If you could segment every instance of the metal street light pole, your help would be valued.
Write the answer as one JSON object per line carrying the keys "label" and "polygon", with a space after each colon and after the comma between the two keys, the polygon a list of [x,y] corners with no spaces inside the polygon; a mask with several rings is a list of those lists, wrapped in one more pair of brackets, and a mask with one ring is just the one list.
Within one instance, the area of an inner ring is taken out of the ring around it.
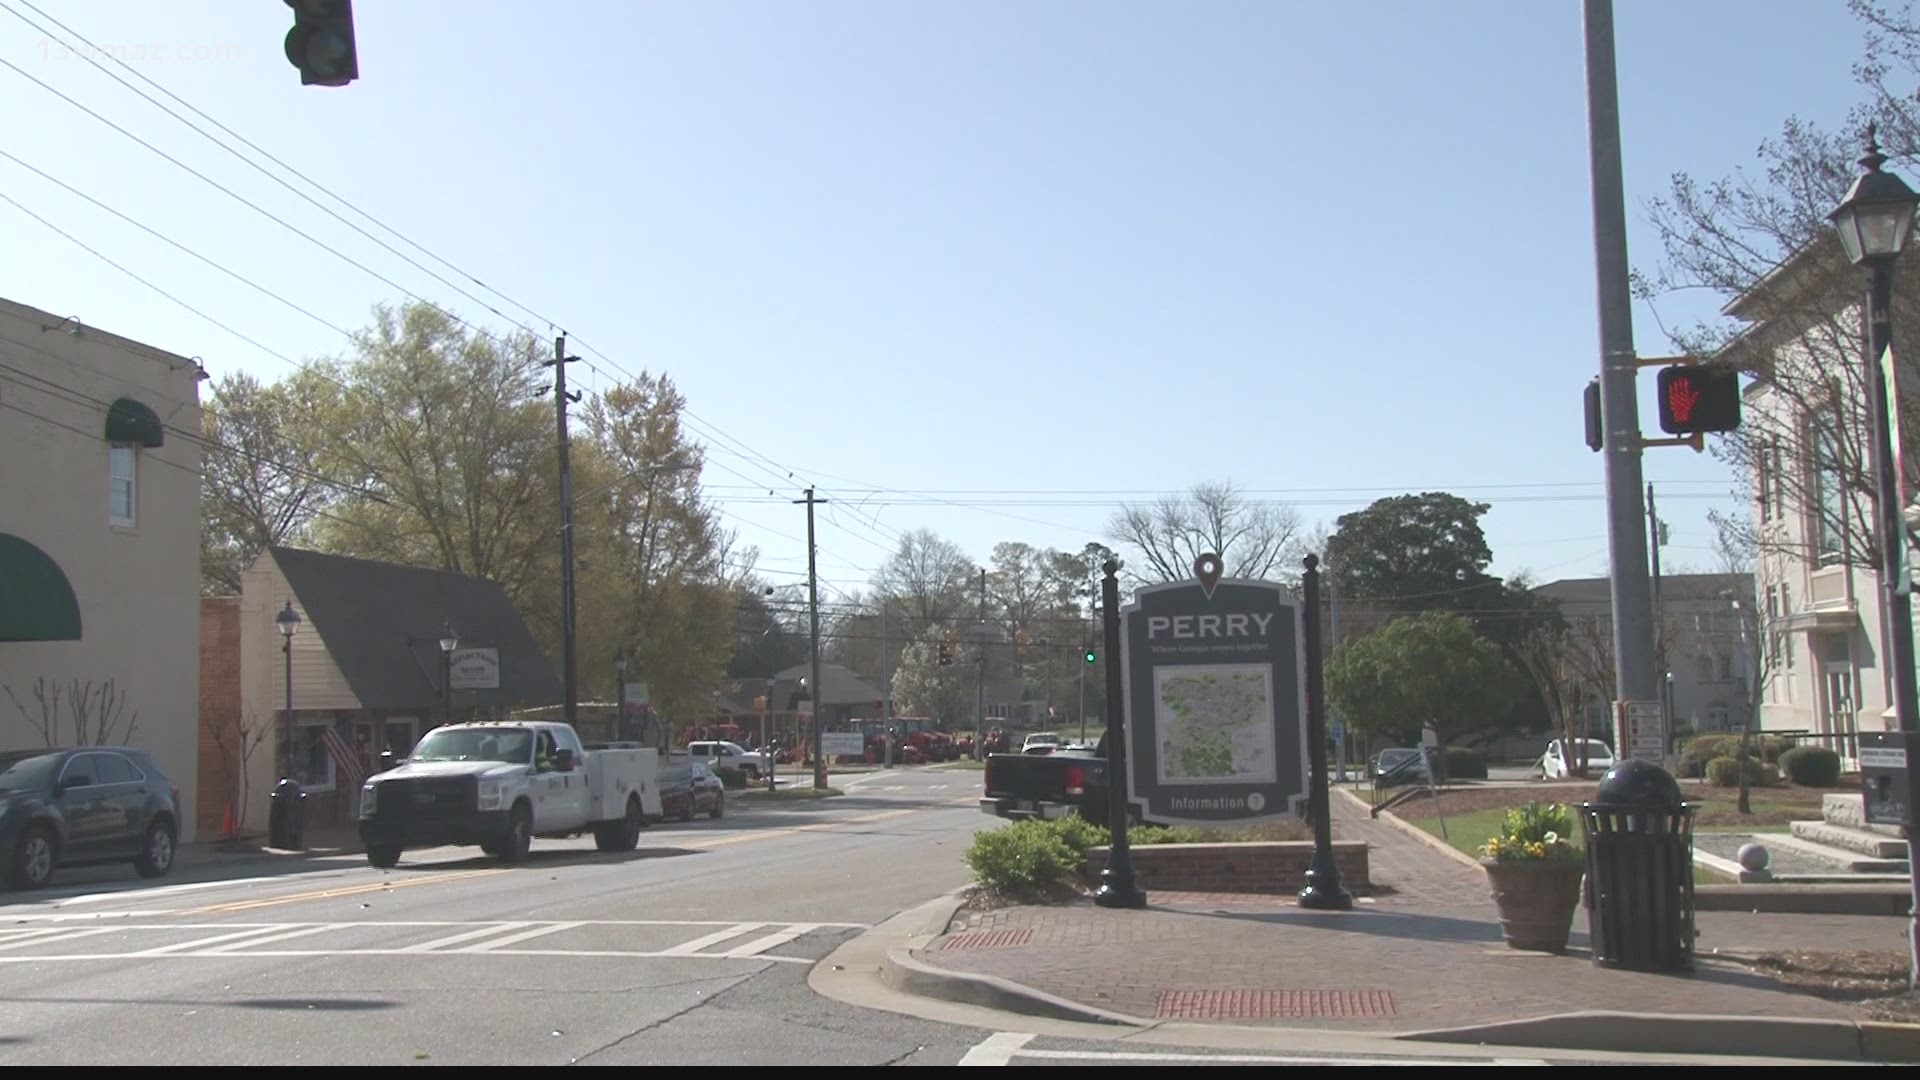
{"label": "metal street light pole", "polygon": [[443,652],[443,724],[451,724],[451,658],[459,643],[459,636],[449,619],[443,622],[442,632],[439,642]]}
{"label": "metal street light pole", "polygon": [[1096,905],[1111,908],[1144,908],[1148,896],[1139,889],[1130,850],[1128,793],[1130,785],[1123,710],[1125,689],[1119,659],[1122,634],[1117,576],[1119,564],[1111,559],[1103,564],[1102,598],[1104,626],[1104,645],[1107,653],[1106,680],[1106,734],[1110,840],[1107,866],[1101,873],[1102,883],[1095,896]]}
{"label": "metal street light pole", "polygon": [[622,646],[617,652],[615,657],[616,679],[614,690],[614,698],[615,706],[613,739],[625,739],[628,726],[624,688],[628,657]]}
{"label": "metal street light pole", "polygon": [[294,723],[291,642],[302,620],[288,599],[275,620],[276,626],[283,638],[285,677],[285,712],[282,763],[283,761],[283,779],[289,779],[293,777],[295,729]]}
{"label": "metal street light pole", "polygon": [[[1920,730],[1920,708],[1916,701],[1915,640],[1911,601],[1912,585],[1903,512],[1904,477],[1901,450],[1895,440],[1895,399],[1898,384],[1892,384],[1892,269],[1911,234],[1919,196],[1899,177],[1881,169],[1886,162],[1870,125],[1865,153],[1858,161],[1864,170],[1831,217],[1850,262],[1866,271],[1867,287],[1863,366],[1868,395],[1876,503],[1876,537],[1880,547],[1879,582],[1892,695],[1898,730],[1904,734]],[[1920,902],[1912,909],[1910,985],[1920,986]],[[1914,896],[1920,901],[1920,839],[1908,821],[1910,876]]]}

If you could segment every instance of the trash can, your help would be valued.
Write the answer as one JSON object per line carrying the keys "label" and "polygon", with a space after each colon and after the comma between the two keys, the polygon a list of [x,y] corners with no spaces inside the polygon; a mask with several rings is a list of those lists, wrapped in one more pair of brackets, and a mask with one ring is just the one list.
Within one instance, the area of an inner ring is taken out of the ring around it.
{"label": "trash can", "polygon": [[304,823],[306,794],[297,782],[289,778],[283,778],[270,794],[269,829],[269,846],[279,849],[298,851],[304,849]]}
{"label": "trash can", "polygon": [[1686,804],[1676,780],[1661,767],[1642,761],[1624,761],[1610,769],[1599,784],[1595,802],[1582,803],[1579,809],[1587,859],[1585,890],[1594,963],[1598,966],[1648,972],[1682,972],[1692,969],[1695,937],[1695,902],[1692,866],[1692,827],[1697,804]]}

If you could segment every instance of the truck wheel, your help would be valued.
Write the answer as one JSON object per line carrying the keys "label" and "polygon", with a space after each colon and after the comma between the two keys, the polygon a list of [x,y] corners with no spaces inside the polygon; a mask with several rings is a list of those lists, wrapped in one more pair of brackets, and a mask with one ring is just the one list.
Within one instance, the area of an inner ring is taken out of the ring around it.
{"label": "truck wheel", "polygon": [[500,843],[499,857],[502,862],[516,863],[524,860],[530,849],[532,836],[531,813],[525,803],[517,803],[510,812],[508,834]]}
{"label": "truck wheel", "polygon": [[369,865],[375,868],[385,869],[393,867],[399,862],[403,849],[397,845],[370,845],[366,852]]}
{"label": "truck wheel", "polygon": [[597,849],[606,852],[632,850],[637,846],[640,830],[645,827],[644,815],[637,796],[629,796],[623,818],[598,823],[593,827]]}

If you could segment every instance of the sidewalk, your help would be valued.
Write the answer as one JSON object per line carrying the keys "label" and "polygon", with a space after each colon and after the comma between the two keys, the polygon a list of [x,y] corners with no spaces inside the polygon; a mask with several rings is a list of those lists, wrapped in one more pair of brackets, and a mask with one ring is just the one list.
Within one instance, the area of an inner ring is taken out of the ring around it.
{"label": "sidewalk", "polygon": [[1713,953],[1834,949],[1905,951],[1906,920],[1893,917],[1701,912],[1696,971],[1689,975],[1649,975],[1596,968],[1590,961],[1584,910],[1576,914],[1571,949],[1560,957],[1506,948],[1484,875],[1336,799],[1335,836],[1369,842],[1372,881],[1387,888],[1343,914],[1298,909],[1288,898],[1156,892],[1147,911],[1108,911],[1088,902],[961,912],[945,933],[914,952],[914,958],[939,970],[999,977],[1090,1008],[1146,1020],[1210,1021],[1392,1034],[1469,1027],[1592,1011],[1849,1020],[1858,1016],[1850,1005],[1790,991]]}

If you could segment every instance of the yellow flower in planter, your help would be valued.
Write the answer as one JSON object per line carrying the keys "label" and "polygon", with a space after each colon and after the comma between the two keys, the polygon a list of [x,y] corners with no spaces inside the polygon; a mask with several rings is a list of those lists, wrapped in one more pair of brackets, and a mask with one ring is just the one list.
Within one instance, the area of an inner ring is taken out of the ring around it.
{"label": "yellow flower in planter", "polygon": [[1484,857],[1498,862],[1569,861],[1578,857],[1577,849],[1563,838],[1572,831],[1571,813],[1565,805],[1531,803],[1525,806],[1509,808],[1504,816],[1501,835],[1490,838],[1480,851]]}

